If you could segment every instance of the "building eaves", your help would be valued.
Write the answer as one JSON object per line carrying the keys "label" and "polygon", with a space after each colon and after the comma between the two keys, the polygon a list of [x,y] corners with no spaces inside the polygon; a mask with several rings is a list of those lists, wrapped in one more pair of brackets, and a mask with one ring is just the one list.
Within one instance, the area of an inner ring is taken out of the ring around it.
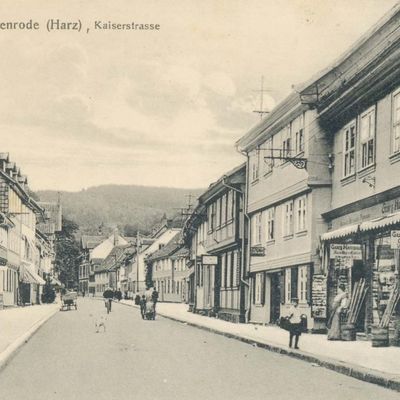
{"label": "building eaves", "polygon": [[398,3],[373,26],[343,54],[326,68],[298,89],[304,99],[318,108],[320,119],[328,122],[332,130],[342,125],[356,112],[361,108],[366,108],[373,104],[379,96],[384,96],[396,87],[400,81],[399,61],[400,55],[400,3]]}
{"label": "building eaves", "polygon": [[225,184],[232,185],[245,184],[246,176],[246,161],[233,169],[229,171],[221,177],[216,182],[211,184],[207,190],[199,197],[199,203],[206,203],[220,193],[224,191],[228,190]]}
{"label": "building eaves", "polygon": [[44,215],[44,209],[41,207],[39,205],[28,193],[21,185],[20,183],[12,178],[6,173],[4,171],[0,170],[0,176],[4,178],[10,185],[12,187],[16,190],[21,197],[25,205],[26,205],[31,209],[38,214]]}
{"label": "building eaves", "polygon": [[148,262],[152,262],[159,259],[165,258],[169,256],[179,249],[182,245],[181,238],[181,231],[178,231],[167,244],[160,249],[149,255],[146,259]]}
{"label": "building eaves", "polygon": [[235,145],[238,151],[247,153],[253,150],[275,133],[282,129],[305,110],[309,108],[307,105],[302,104],[299,93],[296,92],[292,92],[281,102],[262,120],[252,128],[241,138],[237,141]]}

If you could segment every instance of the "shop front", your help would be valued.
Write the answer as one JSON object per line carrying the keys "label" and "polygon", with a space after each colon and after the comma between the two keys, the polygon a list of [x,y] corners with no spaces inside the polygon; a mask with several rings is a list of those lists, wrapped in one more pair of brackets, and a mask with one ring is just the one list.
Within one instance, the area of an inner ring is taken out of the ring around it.
{"label": "shop front", "polygon": [[386,213],[388,203],[384,203],[333,220],[333,225],[339,226],[340,222],[359,219],[357,223],[340,226],[322,235],[325,269],[327,280],[327,322],[332,319],[335,312],[335,299],[344,287],[348,300],[340,317],[342,330],[340,340],[372,340],[373,346],[386,346],[390,344],[399,345],[400,334],[399,275],[400,229],[400,212]]}
{"label": "shop front", "polygon": [[46,282],[36,272],[33,263],[23,262],[20,268],[20,283],[19,287],[20,291],[20,300],[22,305],[27,305],[40,304],[41,301],[42,289]]}

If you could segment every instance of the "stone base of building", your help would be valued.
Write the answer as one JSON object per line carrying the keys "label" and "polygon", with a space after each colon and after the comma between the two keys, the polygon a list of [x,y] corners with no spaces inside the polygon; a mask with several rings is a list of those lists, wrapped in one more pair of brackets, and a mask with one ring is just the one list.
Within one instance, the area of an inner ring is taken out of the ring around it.
{"label": "stone base of building", "polygon": [[220,310],[218,313],[218,319],[224,320],[229,322],[238,323],[244,323],[245,321],[245,315],[238,312],[234,310]]}

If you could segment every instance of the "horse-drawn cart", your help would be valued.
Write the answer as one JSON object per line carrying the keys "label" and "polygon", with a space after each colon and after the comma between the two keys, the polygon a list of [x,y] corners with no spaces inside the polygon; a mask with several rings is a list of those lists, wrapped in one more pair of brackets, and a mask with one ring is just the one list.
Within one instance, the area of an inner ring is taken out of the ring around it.
{"label": "horse-drawn cart", "polygon": [[68,310],[70,310],[73,306],[77,311],[77,292],[68,292],[61,296],[62,305],[61,303],[61,311]]}

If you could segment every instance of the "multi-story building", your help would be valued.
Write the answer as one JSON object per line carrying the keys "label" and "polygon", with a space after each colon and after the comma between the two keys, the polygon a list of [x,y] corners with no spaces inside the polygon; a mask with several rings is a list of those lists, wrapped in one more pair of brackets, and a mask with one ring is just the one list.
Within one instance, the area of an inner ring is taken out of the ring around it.
{"label": "multi-story building", "polygon": [[244,278],[245,272],[243,268],[245,257],[247,234],[243,210],[246,173],[246,165],[242,164],[226,174],[213,184],[199,197],[197,206],[185,224],[183,237],[190,249],[190,263],[195,265],[194,282],[194,300],[191,305],[192,311],[240,323],[245,320],[247,284]]}
{"label": "multi-story building", "polygon": [[318,110],[321,123],[325,128],[332,146],[333,166],[331,174],[332,180],[332,193],[328,209],[322,214],[329,227],[329,231],[323,235],[325,270],[328,280],[328,305],[333,300],[339,283],[344,283],[352,296],[356,285],[363,281],[368,290],[356,322],[356,331],[369,334],[372,326],[378,324],[399,282],[400,214],[400,35],[398,27],[400,23],[400,4],[385,16],[342,57],[313,82],[312,87],[319,88],[318,95],[311,99]]}
{"label": "multi-story building", "polygon": [[154,229],[151,238],[140,236],[139,235],[137,252],[132,255],[127,267],[129,296],[133,298],[135,294],[143,292],[146,290],[146,270],[145,259],[151,254],[165,246],[180,230],[172,220],[164,220],[156,229]]}
{"label": "multi-story building", "polygon": [[[245,293],[247,286],[243,278],[243,262],[245,258],[245,254],[242,250],[246,248],[246,234],[243,207],[246,173],[246,165],[242,164],[223,176],[216,182],[210,185],[209,189],[199,197],[199,202],[205,205],[207,214],[207,220],[204,233],[200,232],[205,238],[205,250],[210,257],[202,256],[202,264],[198,276],[204,287],[204,298],[199,300],[199,305],[202,300],[204,304],[208,304],[207,295],[210,299],[212,290],[214,290],[214,302],[218,318],[224,319],[236,322],[245,322]],[[218,263],[214,266],[206,261],[214,259]]]}
{"label": "multi-story building", "polygon": [[185,302],[187,297],[187,265],[188,257],[189,253],[187,248],[182,245],[181,231],[179,230],[171,240],[163,247],[153,253],[145,259],[146,267],[147,281],[153,285],[157,290],[159,294],[159,301],[178,302]]}
{"label": "multi-story building", "polygon": [[31,304],[40,302],[41,288],[45,282],[38,274],[39,266],[35,261],[37,257],[37,251],[35,243],[37,217],[43,215],[43,210],[29,194],[26,177],[21,174],[20,170],[14,163],[10,162],[8,154],[2,153],[0,157],[0,211],[3,215],[2,234],[2,240],[3,244],[7,235],[7,250],[6,263],[0,267],[0,294],[2,294],[4,305],[14,305],[18,303]]}
{"label": "multi-story building", "polygon": [[79,291],[83,294],[95,294],[95,273],[94,265],[91,259],[92,250],[98,246],[108,238],[102,235],[96,236],[82,235],[81,240],[80,246],[82,251],[82,259],[81,263],[79,267],[78,277],[79,283]]}
{"label": "multi-story building", "polygon": [[[111,252],[115,246],[122,245],[126,245],[131,242],[134,238],[124,237],[120,235],[117,229],[109,237],[103,236],[91,236],[83,235],[81,239],[81,248],[83,252],[82,262],[79,268],[79,290],[82,292],[88,293],[94,296],[98,292],[99,285],[107,285],[108,274],[105,278],[104,274],[100,274],[101,265],[106,258]],[[96,279],[101,281],[96,283]],[[96,278],[96,272],[98,273]]]}
{"label": "multi-story building", "polygon": [[189,306],[189,311],[195,312],[197,309],[197,292],[198,286],[196,282],[196,274],[199,272],[202,255],[207,253],[204,247],[205,238],[204,237],[207,216],[206,211],[206,207],[202,204],[198,203],[185,222],[183,228],[182,234],[185,245],[189,250],[189,258],[187,262],[188,274],[186,282],[187,292],[187,302]]}
{"label": "multi-story building", "polygon": [[297,92],[286,98],[259,123],[243,136],[237,143],[237,149],[247,157],[246,213],[250,219],[249,232],[249,257],[248,261],[251,280],[250,294],[251,306],[250,321],[258,323],[275,323],[281,316],[290,315],[293,299],[298,299],[302,312],[307,315],[309,328],[317,328],[324,321],[313,318],[311,292],[313,275],[319,275],[321,271],[319,236],[326,231],[326,225],[320,214],[328,210],[331,191],[330,158],[330,146],[319,123],[317,111],[304,102],[305,96]]}

